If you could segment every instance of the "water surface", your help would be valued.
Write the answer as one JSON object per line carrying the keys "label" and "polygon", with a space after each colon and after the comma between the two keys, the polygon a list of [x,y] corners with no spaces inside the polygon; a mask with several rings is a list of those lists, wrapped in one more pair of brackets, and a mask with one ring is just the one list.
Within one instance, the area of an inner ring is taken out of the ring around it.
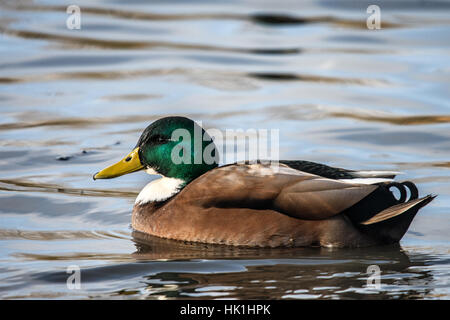
{"label": "water surface", "polygon": [[[450,67],[450,3],[438,1],[378,1],[382,14],[382,30],[367,30],[366,1],[197,1],[187,4],[183,1],[76,1],[82,10],[81,30],[68,30],[66,8],[72,1],[0,1],[0,298],[5,299],[127,298],[136,299],[245,299],[450,299]],[[415,181],[422,194],[438,194],[437,198],[420,212],[398,246],[337,250],[314,248],[282,249],[240,249],[223,246],[193,245],[134,235],[130,227],[131,210],[136,194],[152,177],[139,172],[112,180],[93,181],[91,174],[121,158],[133,148],[143,128],[159,117],[176,114],[191,117],[211,129],[280,129],[280,158],[312,160],[346,168],[403,171],[399,179]],[[66,284],[68,267],[75,265],[81,268],[81,289],[69,290]],[[367,267],[377,264],[381,271],[381,289],[367,288]]]}

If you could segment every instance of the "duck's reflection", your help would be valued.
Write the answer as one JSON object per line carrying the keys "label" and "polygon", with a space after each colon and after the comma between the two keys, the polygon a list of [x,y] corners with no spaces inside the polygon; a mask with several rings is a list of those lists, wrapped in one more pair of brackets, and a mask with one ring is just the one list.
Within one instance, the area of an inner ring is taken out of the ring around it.
{"label": "duck's reflection", "polygon": [[[355,249],[297,248],[244,248],[216,245],[188,243],[149,236],[135,231],[133,235],[137,249],[133,256],[139,260],[182,260],[188,263],[194,260],[216,260],[243,267],[235,272],[216,272],[212,270],[201,270],[191,273],[176,272],[152,274],[146,277],[150,286],[155,287],[155,280],[169,281],[176,286],[166,292],[168,296],[188,298],[207,298],[216,297],[248,299],[315,298],[371,298],[376,299],[399,298],[421,298],[430,294],[430,281],[433,281],[433,275],[425,267],[431,257],[427,255],[407,254],[400,245]],[[380,289],[372,289],[367,286],[367,279],[370,275],[367,268],[373,264],[381,268]],[[164,290],[159,289],[157,295],[165,295]]]}

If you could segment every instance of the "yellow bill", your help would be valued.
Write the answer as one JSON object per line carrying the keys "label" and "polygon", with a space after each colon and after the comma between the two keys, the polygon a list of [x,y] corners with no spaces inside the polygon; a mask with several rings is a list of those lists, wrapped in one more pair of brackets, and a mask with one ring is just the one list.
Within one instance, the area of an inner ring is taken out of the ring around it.
{"label": "yellow bill", "polygon": [[117,177],[143,169],[145,167],[141,163],[138,152],[140,148],[136,148],[131,152],[124,158],[120,161],[104,169],[97,173],[93,176],[94,180],[99,179],[108,179]]}

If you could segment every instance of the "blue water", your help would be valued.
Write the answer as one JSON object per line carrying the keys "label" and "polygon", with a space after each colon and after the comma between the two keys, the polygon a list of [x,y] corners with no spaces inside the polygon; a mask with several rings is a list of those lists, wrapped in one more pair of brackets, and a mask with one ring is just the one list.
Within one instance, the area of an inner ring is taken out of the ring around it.
{"label": "blue water", "polygon": [[[377,1],[381,11],[381,30],[367,30],[367,1],[152,1],[76,1],[81,9],[81,30],[68,30],[66,25],[68,1],[0,1],[0,295],[2,299],[66,298],[197,299],[341,299],[356,298],[379,299],[450,299],[450,65],[450,3],[434,1]],[[422,194],[435,194],[439,196],[419,213],[398,247],[336,250],[313,248],[283,249],[241,249],[218,246],[190,245],[150,237],[144,245],[138,244],[130,229],[131,209],[138,191],[153,178],[141,172],[110,180],[92,181],[92,174],[126,155],[134,147],[143,129],[155,119],[171,114],[189,116],[208,128],[231,129],[278,129],[281,159],[304,159],[352,169],[394,170],[403,172],[398,179],[415,181]],[[367,288],[367,267],[375,264],[381,269],[380,289]],[[80,267],[81,289],[68,289],[68,266]]]}

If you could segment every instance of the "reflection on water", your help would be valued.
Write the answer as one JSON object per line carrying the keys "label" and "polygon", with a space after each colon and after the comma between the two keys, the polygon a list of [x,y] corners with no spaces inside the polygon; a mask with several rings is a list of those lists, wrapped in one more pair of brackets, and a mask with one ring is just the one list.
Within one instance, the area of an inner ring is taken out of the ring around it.
{"label": "reflection on water", "polygon": [[[383,299],[449,299],[450,145],[449,77],[450,3],[429,1],[378,1],[382,14],[382,30],[367,30],[366,23],[368,1],[253,1],[221,2],[197,1],[188,5],[178,1],[77,1],[82,11],[82,30],[66,29],[66,8],[58,1],[0,1],[0,271],[0,298],[98,298],[201,299],[222,298],[329,299],[352,298]],[[287,159],[305,159],[353,169],[383,169],[404,172],[400,179],[415,181],[423,194],[436,193],[439,197],[420,212],[400,245],[365,249],[335,250],[315,248],[281,249],[251,249],[184,243],[145,236],[130,231],[131,207],[138,192],[152,177],[137,173],[109,181],[92,182],[92,174],[131,151],[144,127],[159,117],[175,114],[189,116],[211,129],[280,129],[280,157]],[[68,265],[81,266],[82,290],[69,290],[66,285]],[[367,288],[367,266],[378,265],[381,270],[381,289]]]}
{"label": "reflection on water", "polygon": [[[448,261],[443,256],[430,253],[410,252],[397,245],[378,248],[347,250],[335,250],[314,248],[272,249],[231,248],[218,245],[189,244],[139,235],[135,235],[136,251],[131,254],[71,254],[64,256],[59,256],[36,254],[18,254],[14,256],[24,261],[36,261],[50,263],[78,260],[92,261],[93,265],[84,267],[82,271],[82,289],[77,293],[81,295],[87,294],[93,298],[104,298],[106,289],[108,297],[125,296],[129,298],[170,298],[197,299],[223,297],[234,299],[300,299],[321,298],[325,299],[346,298],[363,298],[372,299],[438,297],[445,297],[448,293],[447,288],[436,284],[447,277]],[[37,285],[52,286],[56,297],[63,297],[70,293],[66,288],[67,274],[64,269],[63,270],[39,271],[21,278]],[[367,268],[371,265],[377,265],[382,269],[381,286],[378,290],[367,286]],[[76,238],[95,239],[103,236],[117,237],[117,235],[79,234]],[[25,286],[17,285],[6,288],[19,292]],[[13,276],[8,281],[19,280]],[[20,298],[24,296],[18,295],[9,298]],[[104,261],[100,265],[96,261]],[[57,240],[70,238],[61,237]]]}

